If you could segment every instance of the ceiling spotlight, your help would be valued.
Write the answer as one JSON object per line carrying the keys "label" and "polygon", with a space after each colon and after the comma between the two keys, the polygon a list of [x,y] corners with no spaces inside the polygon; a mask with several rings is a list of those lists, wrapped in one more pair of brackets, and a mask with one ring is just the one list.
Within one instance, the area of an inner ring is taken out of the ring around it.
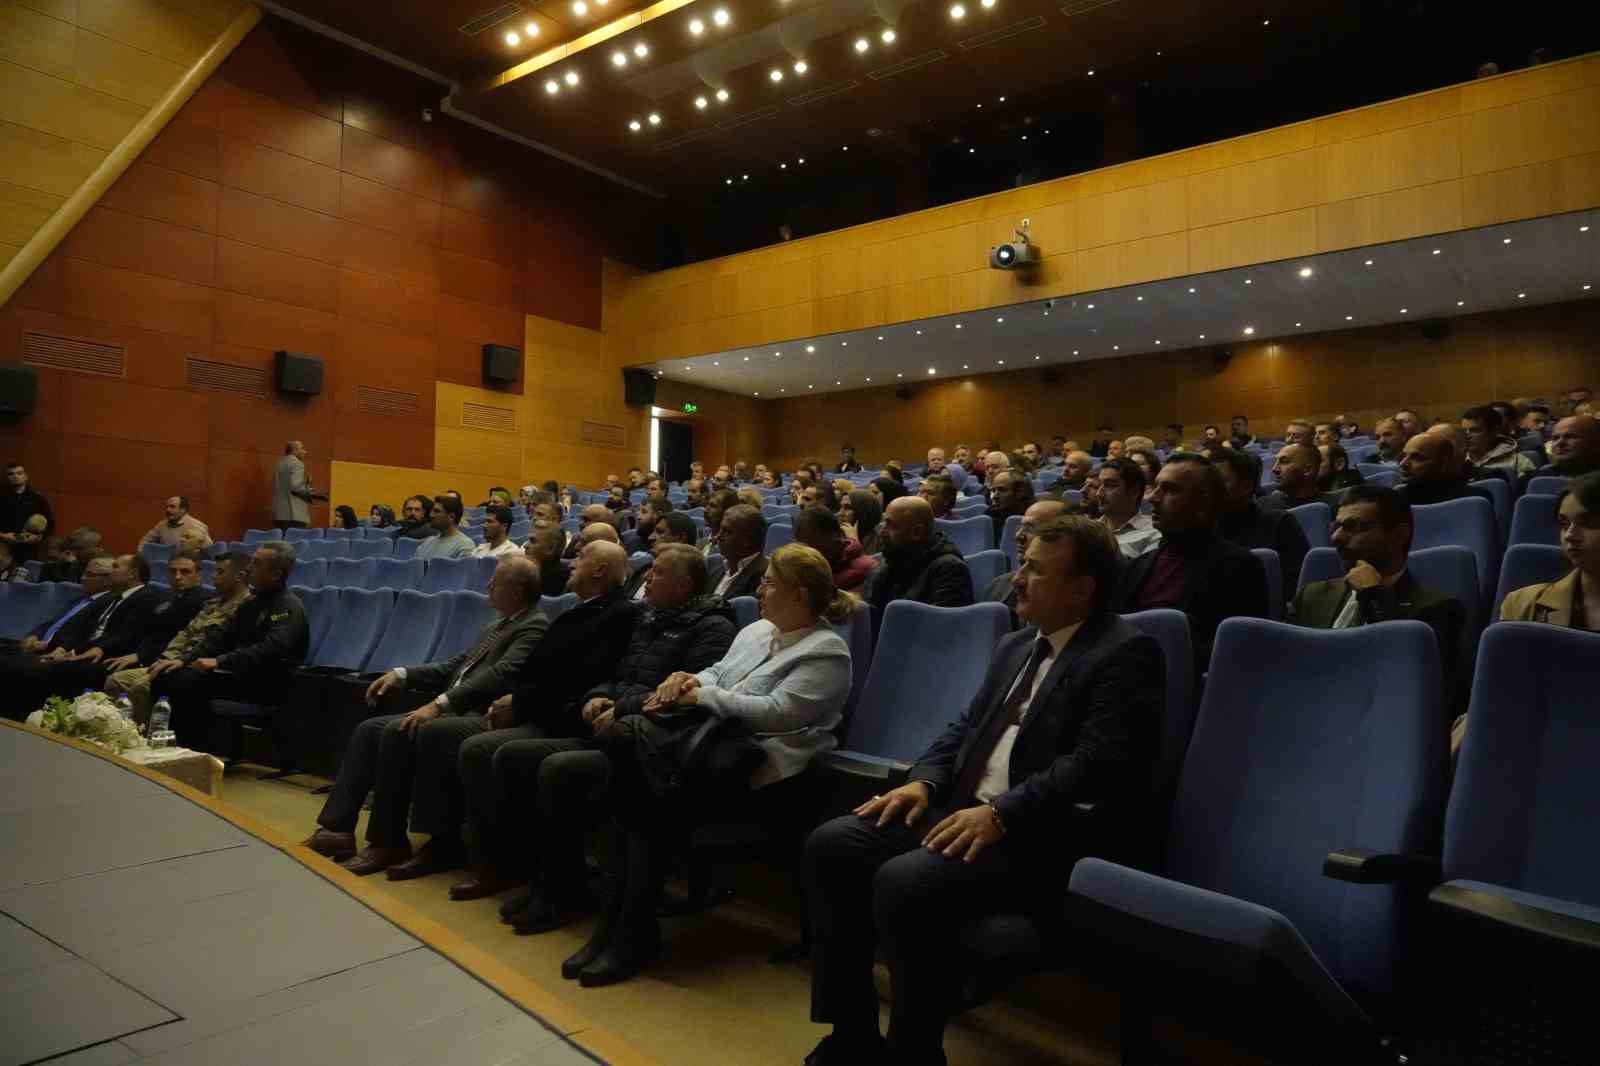
{"label": "ceiling spotlight", "polygon": [[1187,289],[1189,293],[1192,294],[1196,293],[1196,288],[1191,287]]}
{"label": "ceiling spotlight", "polygon": [[1199,338],[1199,339],[1203,340],[1206,339],[1206,334],[1198,334]]}
{"label": "ceiling spotlight", "polygon": [[1091,68],[1087,70],[1087,76],[1092,77],[1095,75],[1095,69]]}
{"label": "ceiling spotlight", "polygon": [[847,144],[840,149],[844,152],[849,152],[850,148]]}
{"label": "ceiling spotlight", "polygon": [[1369,267],[1373,265],[1373,260],[1368,259],[1364,261],[1364,265]]}
{"label": "ceiling spotlight", "polygon": [[964,18],[966,13],[966,9],[963,5],[958,3],[951,6],[949,10],[949,18],[956,20],[960,20]]}
{"label": "ceiling spotlight", "polygon": [[697,36],[702,34],[704,30],[704,23],[698,19],[693,19],[689,24],[689,29],[692,34]]}
{"label": "ceiling spotlight", "polygon": [[1270,19],[1263,19],[1262,24],[1263,27],[1270,26]]}
{"label": "ceiling spotlight", "polygon": [[920,329],[916,329],[915,334],[919,336],[924,332]]}
{"label": "ceiling spotlight", "polygon": [[1113,350],[1120,350],[1120,345],[1115,345],[1114,343],[1113,348]]}
{"label": "ceiling spotlight", "polygon": [[635,57],[642,59],[648,56],[649,50],[647,44],[640,42],[634,45],[633,50]]}
{"label": "ceiling spotlight", "polygon": [[996,0],[980,0],[981,6],[986,9],[991,9],[995,6]]}
{"label": "ceiling spotlight", "polygon": [[731,186],[733,183],[733,179],[730,177],[725,180],[726,184]]}
{"label": "ceiling spotlight", "polygon": [[714,361],[712,365],[715,367],[716,366],[720,366],[720,362],[718,361]]}
{"label": "ceiling spotlight", "polygon": [[1353,321],[1353,316],[1351,315],[1346,315],[1345,318],[1346,321]]}
{"label": "ceiling spotlight", "polygon": [[886,29],[881,32],[880,37],[881,42],[886,45],[891,44],[896,40],[896,34],[894,29]]}
{"label": "ceiling spotlight", "polygon": [[963,328],[963,326],[960,322],[955,324],[955,329],[959,330]]}
{"label": "ceiling spotlight", "polygon": [[804,165],[805,161],[804,156],[797,159],[797,165]]}
{"label": "ceiling spotlight", "polygon": [[504,37],[506,45],[515,46],[520,43],[520,36],[515,32],[507,32]]}
{"label": "ceiling spotlight", "polygon": [[836,380],[836,386],[838,385],[842,385],[842,381],[838,380]]}
{"label": "ceiling spotlight", "polygon": [[1593,285],[1587,282],[1583,287],[1583,291],[1590,291]]}
{"label": "ceiling spotlight", "polygon": [[1160,339],[1156,339],[1154,343],[1159,346],[1162,342]]}
{"label": "ceiling spotlight", "polygon": [[1314,275],[1314,269],[1308,266],[1306,267],[1302,267],[1299,271],[1299,276],[1302,278],[1308,278]]}
{"label": "ceiling spotlight", "polygon": [[749,181],[749,175],[744,173],[741,177],[741,181]]}
{"label": "ceiling spotlight", "polygon": [[896,377],[899,378],[903,378],[903,373],[897,373]]}
{"label": "ceiling spotlight", "polygon": [[1138,302],[1142,302],[1145,298],[1141,295],[1140,295],[1136,297],[1136,301]]}
{"label": "ceiling spotlight", "polygon": [[870,48],[870,43],[865,37],[856,39],[854,46],[855,50],[859,53],[864,53]]}
{"label": "ceiling spotlight", "polygon": [[611,58],[613,65],[620,68],[626,66],[628,61],[626,54],[619,50],[612,53]]}
{"label": "ceiling spotlight", "polygon": [[1525,293],[1518,293],[1517,296],[1518,299],[1525,299],[1527,294]]}
{"label": "ceiling spotlight", "polygon": [[807,62],[803,60],[798,60],[793,65],[792,69],[796,75],[803,75],[808,72],[809,67]]}
{"label": "ceiling spotlight", "polygon": [[809,354],[815,352],[815,347],[812,345],[806,345],[805,351]]}
{"label": "ceiling spotlight", "polygon": [[573,14],[580,17],[585,16],[588,12],[588,7],[585,0],[574,0],[571,6]]}
{"label": "ceiling spotlight", "polygon": [[553,79],[547,79],[544,86],[546,92],[553,95],[559,92],[560,87],[557,81]]}
{"label": "ceiling spotlight", "polygon": [[1005,320],[1003,316],[996,317],[996,323],[1003,323]]}
{"label": "ceiling spotlight", "polygon": [[1249,285],[1253,283],[1252,279],[1248,278],[1244,280],[1244,284]]}
{"label": "ceiling spotlight", "polygon": [[877,340],[881,342],[885,339],[882,335],[878,335]]}
{"label": "ceiling spotlight", "polygon": [[704,110],[708,105],[707,97],[701,96],[695,99],[694,104],[697,109]]}
{"label": "ceiling spotlight", "polygon": [[1254,334],[1255,330],[1253,326],[1248,326],[1244,328],[1243,333],[1248,336]]}
{"label": "ceiling spotlight", "polygon": [[661,116],[657,113],[651,113],[648,117],[648,122],[653,126],[658,126],[661,122]]}
{"label": "ceiling spotlight", "polygon": [[998,365],[1004,365],[1005,361],[1004,359],[1000,359],[996,361]]}
{"label": "ceiling spotlight", "polygon": [[576,86],[579,82],[579,75],[574,71],[569,70],[564,76],[565,83],[569,86]]}
{"label": "ceiling spotlight", "polygon": [[726,9],[718,9],[714,12],[712,17],[715,24],[720,27],[725,27],[730,22],[730,17]]}
{"label": "ceiling spotlight", "polygon": [[1579,227],[1579,233],[1587,233],[1590,229],[1589,225],[1586,224]]}
{"label": "ceiling spotlight", "polygon": [[729,98],[729,92],[724,88],[717,90],[715,94],[716,98],[719,102],[726,102]]}
{"label": "ceiling spotlight", "polygon": [[1087,309],[1091,310],[1095,309],[1096,304],[1090,303],[1086,305]]}
{"label": "ceiling spotlight", "polygon": [[1302,324],[1301,322],[1297,322],[1294,324],[1295,328],[1299,328],[1303,325]]}
{"label": "ceiling spotlight", "polygon": [[930,376],[936,374],[936,368],[932,367],[927,368],[927,372]]}
{"label": "ceiling spotlight", "polygon": [[760,395],[759,391],[755,391],[754,393],[753,391],[753,396],[758,396]]}
{"label": "ceiling spotlight", "polygon": [[867,382],[871,382],[872,378],[870,376],[865,378],[866,383]]}
{"label": "ceiling spotlight", "polygon": [[1441,254],[1442,249],[1434,248],[1431,253],[1433,255],[1437,255]]}
{"label": "ceiling spotlight", "polygon": [[841,341],[841,347],[847,347],[848,345],[848,341]]}
{"label": "ceiling spotlight", "polygon": [[780,163],[780,169],[787,169],[788,163],[787,162]]}
{"label": "ceiling spotlight", "polygon": [[808,389],[814,389],[814,385],[807,385]]}
{"label": "ceiling spotlight", "polygon": [[525,35],[531,39],[539,36],[541,30],[537,23],[530,21],[525,25],[524,30]]}
{"label": "ceiling spotlight", "polygon": [[1407,314],[1409,309],[1405,308],[1401,308],[1399,313],[1403,314]]}
{"label": "ceiling spotlight", "polygon": [[1464,300],[1458,300],[1455,304],[1459,307],[1464,306]]}
{"label": "ceiling spotlight", "polygon": [[[1040,355],[1036,354],[1034,358],[1037,361],[1041,359]],[[1157,341],[1158,345],[1161,342]]]}
{"label": "ceiling spotlight", "polygon": [[640,122],[637,119],[630,121],[629,126],[630,130],[636,132],[640,131],[642,127]]}
{"label": "ceiling spotlight", "polygon": [[969,147],[968,151],[970,155],[971,154],[975,154],[976,149],[973,147]]}
{"label": "ceiling spotlight", "polygon": [[778,68],[773,68],[768,75],[773,83],[782,82],[784,75],[782,70]]}
{"label": "ceiling spotlight", "polygon": [[997,98],[997,102],[1002,103],[1006,103],[1007,97],[1003,95]]}

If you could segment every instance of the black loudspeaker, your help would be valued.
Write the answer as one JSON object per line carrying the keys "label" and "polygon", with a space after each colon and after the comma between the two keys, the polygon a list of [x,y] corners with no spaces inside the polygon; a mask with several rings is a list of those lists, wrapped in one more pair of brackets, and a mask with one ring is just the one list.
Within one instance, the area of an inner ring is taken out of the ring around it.
{"label": "black loudspeaker", "polygon": [[36,408],[38,375],[34,369],[20,366],[0,366],[0,415],[23,415],[32,414]]}
{"label": "black loudspeaker", "polygon": [[1230,348],[1219,346],[1212,350],[1212,357],[1214,365],[1219,370],[1227,367],[1231,361],[1234,353]]}
{"label": "black loudspeaker", "polygon": [[275,355],[275,383],[279,392],[310,396],[317,395],[321,392],[323,381],[323,362],[318,358],[300,353],[279,350]]}
{"label": "black loudspeaker", "polygon": [[1451,329],[1450,323],[1445,320],[1430,320],[1420,324],[1420,331],[1425,338],[1431,341],[1441,341],[1450,335]]}
{"label": "black loudspeaker", "polygon": [[908,386],[897,386],[894,394],[899,399],[904,401],[912,399],[913,395],[913,390]]}
{"label": "black loudspeaker", "polygon": [[518,374],[522,359],[522,352],[518,349],[490,343],[482,345],[483,361],[482,377],[486,384],[512,384],[518,380]]}
{"label": "black loudspeaker", "polygon": [[632,406],[654,405],[656,394],[656,378],[650,370],[636,368],[624,368],[622,372],[625,391],[625,404]]}

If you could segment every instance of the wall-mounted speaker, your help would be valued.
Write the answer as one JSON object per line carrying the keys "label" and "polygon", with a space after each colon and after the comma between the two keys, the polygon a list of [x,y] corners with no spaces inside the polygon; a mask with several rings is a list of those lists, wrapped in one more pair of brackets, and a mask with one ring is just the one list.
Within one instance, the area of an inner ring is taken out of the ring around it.
{"label": "wall-mounted speaker", "polygon": [[323,363],[321,359],[306,354],[279,350],[275,355],[275,384],[279,392],[297,395],[314,396],[321,392],[323,381]]}
{"label": "wall-mounted speaker", "polygon": [[632,406],[654,405],[656,394],[656,378],[650,370],[637,368],[624,368],[622,372],[625,392],[625,404]]}
{"label": "wall-mounted speaker", "polygon": [[483,362],[482,375],[484,383],[494,385],[512,384],[517,382],[523,355],[519,349],[490,343],[482,345]]}
{"label": "wall-mounted speaker", "polygon": [[1218,346],[1212,350],[1212,358],[1214,365],[1218,370],[1225,369],[1230,363],[1234,353],[1232,349],[1224,346]]}
{"label": "wall-mounted speaker", "polygon": [[1443,320],[1429,320],[1419,324],[1420,331],[1425,338],[1431,341],[1439,341],[1449,337],[1451,330],[1450,322]]}
{"label": "wall-mounted speaker", "polygon": [[32,414],[36,407],[38,374],[33,368],[18,366],[0,366],[0,415],[15,416]]}
{"label": "wall-mounted speaker", "polygon": [[901,385],[897,387],[894,394],[897,398],[904,401],[912,399],[913,395],[913,390],[908,386]]}

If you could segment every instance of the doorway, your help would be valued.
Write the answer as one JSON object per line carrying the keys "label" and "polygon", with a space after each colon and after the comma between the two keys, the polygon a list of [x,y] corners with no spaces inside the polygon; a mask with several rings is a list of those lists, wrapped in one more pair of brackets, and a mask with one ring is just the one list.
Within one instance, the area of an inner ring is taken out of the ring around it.
{"label": "doorway", "polygon": [[659,472],[670,482],[683,482],[689,478],[694,451],[694,433],[692,420],[658,419],[658,438],[660,462]]}

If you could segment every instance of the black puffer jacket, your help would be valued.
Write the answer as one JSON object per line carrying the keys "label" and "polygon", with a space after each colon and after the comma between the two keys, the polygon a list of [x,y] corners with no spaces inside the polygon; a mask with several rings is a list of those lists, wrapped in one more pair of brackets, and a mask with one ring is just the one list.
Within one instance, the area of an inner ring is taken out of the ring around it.
{"label": "black puffer jacket", "polygon": [[724,658],[739,628],[734,610],[722,597],[707,594],[694,598],[680,608],[644,612],[636,625],[628,648],[619,664],[613,680],[590,690],[583,700],[599,697],[615,700],[614,716],[619,717],[640,712],[645,699],[674,671],[697,673]]}
{"label": "black puffer jacket", "polygon": [[880,625],[884,609],[893,600],[908,599],[935,606],[952,607],[971,605],[974,601],[970,574],[960,550],[940,531],[935,530],[924,549],[909,558],[901,558],[886,550],[883,564],[869,575],[863,589],[863,598],[874,607],[873,627]]}

